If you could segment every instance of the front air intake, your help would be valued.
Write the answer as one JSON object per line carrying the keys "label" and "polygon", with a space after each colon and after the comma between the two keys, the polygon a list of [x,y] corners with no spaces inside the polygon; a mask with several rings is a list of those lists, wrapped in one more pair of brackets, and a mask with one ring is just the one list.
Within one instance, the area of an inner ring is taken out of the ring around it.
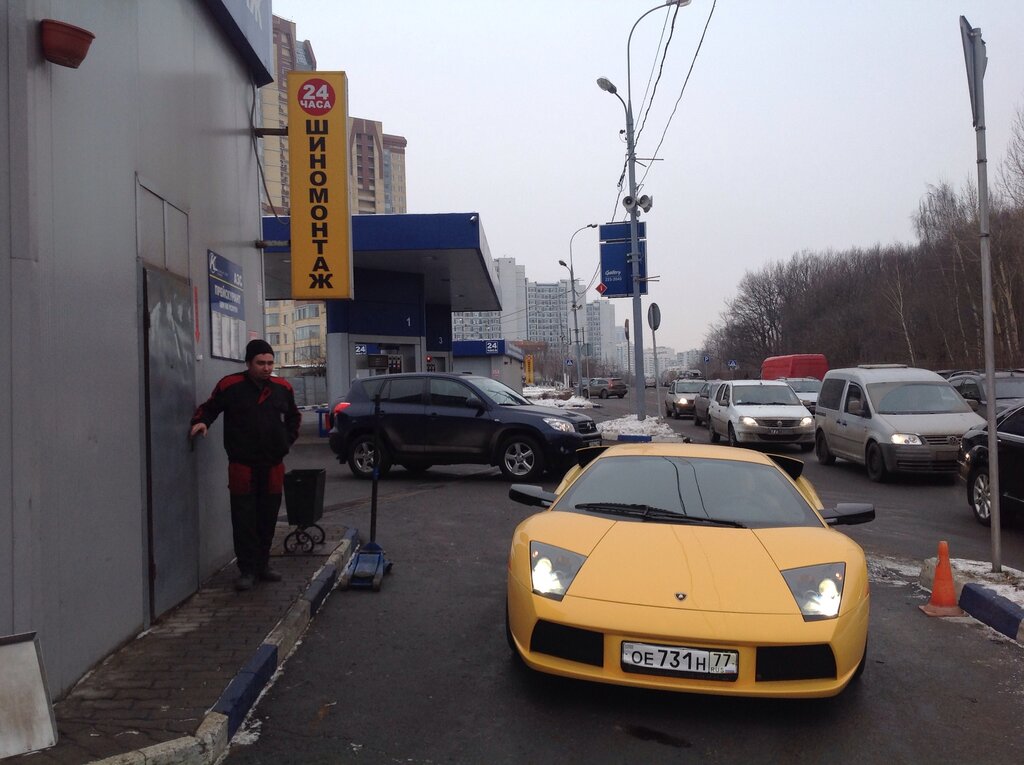
{"label": "front air intake", "polygon": [[756,681],[773,681],[819,679],[834,679],[836,675],[835,658],[829,645],[823,645],[764,647],[757,647],[756,664]]}
{"label": "front air intake", "polygon": [[567,626],[540,620],[536,625],[532,634],[530,646],[531,652],[537,652],[573,661],[601,667],[604,662],[604,638],[602,633]]}

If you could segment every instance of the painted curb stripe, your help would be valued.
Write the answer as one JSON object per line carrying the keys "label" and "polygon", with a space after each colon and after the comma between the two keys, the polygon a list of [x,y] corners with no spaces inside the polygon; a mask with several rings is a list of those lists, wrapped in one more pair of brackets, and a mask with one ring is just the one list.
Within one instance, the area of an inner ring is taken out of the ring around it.
{"label": "painted curb stripe", "polygon": [[259,647],[254,655],[238,674],[231,681],[211,711],[223,714],[228,717],[228,738],[232,738],[277,667],[277,646],[265,643]]}
{"label": "painted curb stripe", "polygon": [[999,595],[994,591],[973,583],[969,583],[964,585],[959,601],[960,607],[979,620],[1008,637],[1017,640],[1024,620],[1024,609],[1006,598]]}
{"label": "painted curb stripe", "polygon": [[338,575],[337,567],[332,564],[326,564],[314,578],[302,597],[309,602],[310,617],[315,615],[319,610],[337,581]]}

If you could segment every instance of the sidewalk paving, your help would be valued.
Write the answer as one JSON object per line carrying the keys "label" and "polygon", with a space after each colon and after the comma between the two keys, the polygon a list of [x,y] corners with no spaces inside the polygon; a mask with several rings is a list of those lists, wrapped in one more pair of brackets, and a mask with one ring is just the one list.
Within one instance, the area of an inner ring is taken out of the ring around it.
{"label": "sidewalk paving", "polygon": [[252,591],[237,593],[232,586],[238,573],[232,562],[202,584],[201,589],[145,632],[110,655],[53,706],[60,738],[55,747],[8,760],[43,765],[76,765],[103,759],[108,765],[133,763],[212,762],[221,754],[275,669],[282,663],[334,585],[356,545],[355,532],[325,516],[319,521],[326,539],[310,553],[286,554],[281,543],[292,527],[286,525],[283,509],[272,553],[272,566],[284,575],[280,583],[259,583]]}

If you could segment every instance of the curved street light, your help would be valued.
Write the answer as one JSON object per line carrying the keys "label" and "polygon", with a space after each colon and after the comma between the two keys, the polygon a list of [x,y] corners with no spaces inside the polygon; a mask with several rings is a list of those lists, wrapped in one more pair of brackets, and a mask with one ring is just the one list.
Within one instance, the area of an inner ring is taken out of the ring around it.
{"label": "curved street light", "polygon": [[591,223],[581,227],[572,234],[569,241],[569,265],[562,260],[557,261],[560,265],[569,269],[572,294],[572,305],[577,385],[577,396],[582,397],[582,375],[580,342],[578,322],[578,309],[575,277],[574,272],[572,244],[574,239],[577,234],[589,228],[596,228],[599,224]]}
{"label": "curved street light", "polygon": [[630,215],[630,258],[633,283],[632,300],[634,333],[634,356],[636,407],[638,421],[645,420],[645,375],[644,368],[642,306],[640,290],[640,251],[638,237],[638,219],[640,208],[637,203],[634,121],[631,98],[631,72],[630,47],[633,33],[641,20],[651,13],[669,6],[687,6],[692,0],[669,0],[647,11],[638,18],[631,29],[627,42],[627,98],[624,102],[613,83],[605,77],[598,78],[597,83],[600,89],[617,97],[624,106],[626,121],[627,161],[629,187],[628,208]]}

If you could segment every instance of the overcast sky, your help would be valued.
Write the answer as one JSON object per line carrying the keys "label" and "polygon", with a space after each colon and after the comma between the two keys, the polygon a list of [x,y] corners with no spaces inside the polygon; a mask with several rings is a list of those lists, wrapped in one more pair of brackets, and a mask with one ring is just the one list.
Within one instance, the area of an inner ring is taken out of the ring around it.
{"label": "overcast sky", "polygon": [[[695,0],[679,12],[656,93],[638,142],[637,158],[656,157],[641,191],[655,198],[647,216],[649,274],[661,276],[643,303],[658,302],[663,319],[656,340],[679,351],[700,347],[709,324],[717,320],[744,273],[801,252],[915,241],[912,217],[930,184],[976,181],[976,148],[959,26],[960,14],[983,32],[989,60],[985,83],[989,176],[995,184],[1013,120],[1024,104],[1024,0],[717,0]],[[624,219],[616,188],[625,154],[623,106],[594,82],[606,76],[627,96],[627,39],[634,22],[657,3],[652,0],[430,0],[273,0],[274,13],[296,22],[298,38],[311,40],[319,69],[348,73],[350,115],[381,121],[386,132],[407,138],[408,213],[479,212],[492,257],[513,256],[533,281],[555,281],[568,275],[557,260],[568,260],[570,236],[584,224]],[[656,10],[639,22],[630,47],[632,100],[638,128],[647,109],[644,97],[672,8]],[[596,229],[575,236],[573,254],[576,276],[590,286],[599,267]],[[615,300],[617,325],[632,317],[631,299]],[[709,17],[710,23],[684,93],[683,84]]]}

